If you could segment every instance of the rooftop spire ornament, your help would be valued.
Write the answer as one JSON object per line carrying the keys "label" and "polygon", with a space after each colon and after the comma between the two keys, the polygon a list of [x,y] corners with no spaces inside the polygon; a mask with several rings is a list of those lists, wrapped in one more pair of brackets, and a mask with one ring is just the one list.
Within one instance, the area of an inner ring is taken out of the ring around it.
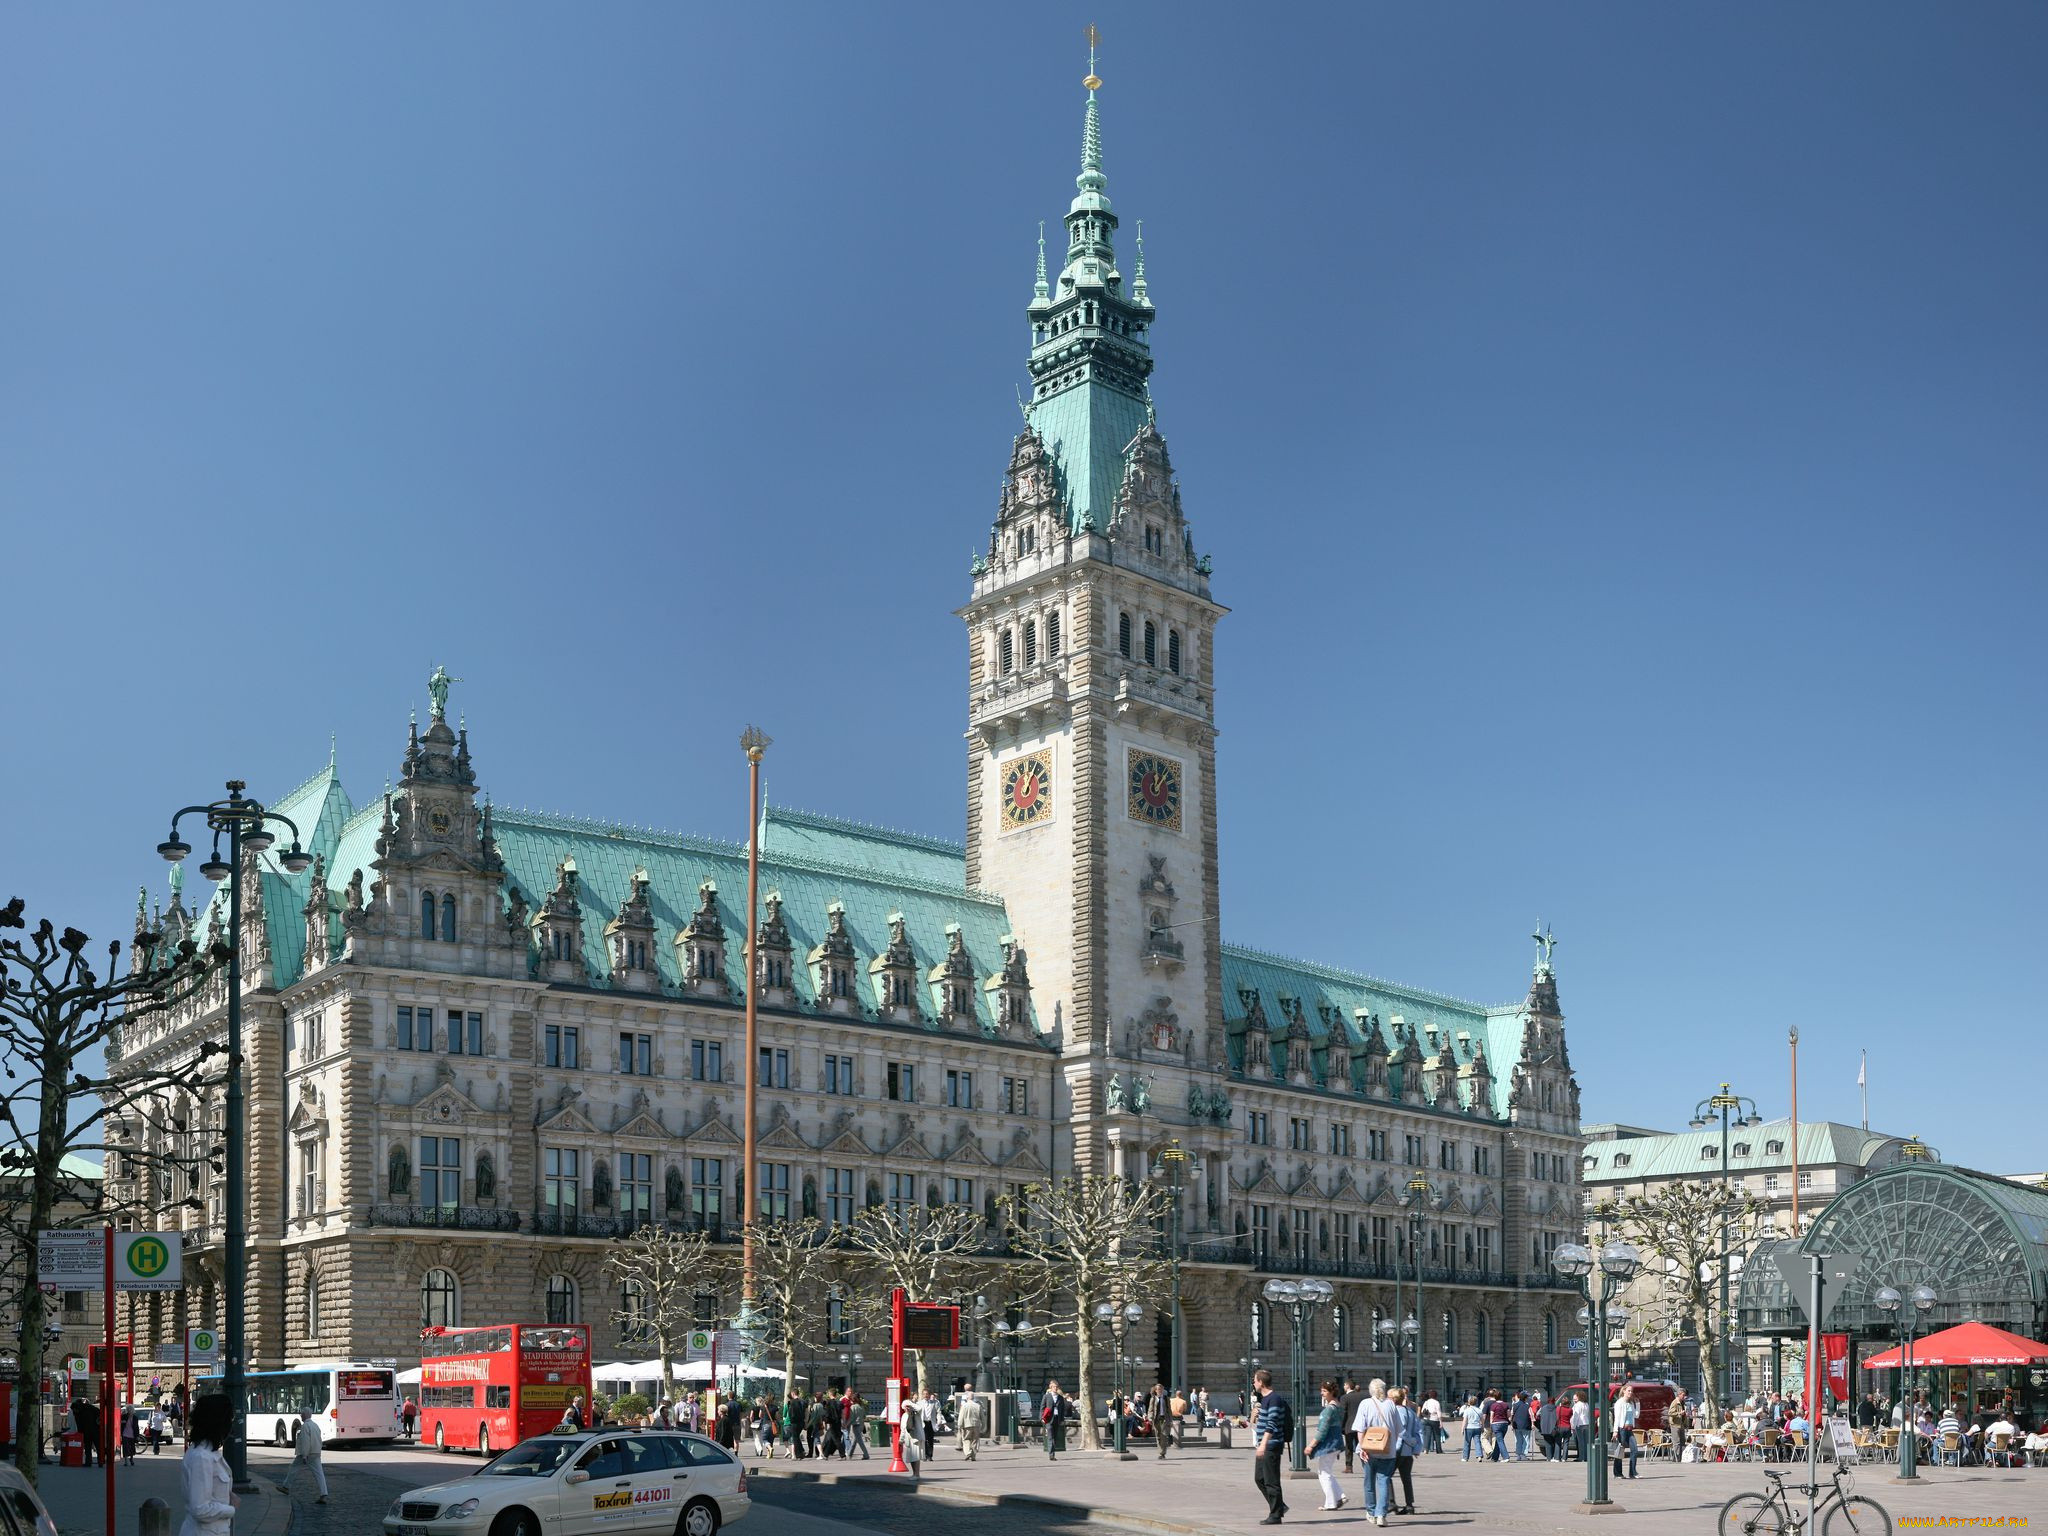
{"label": "rooftop spire ornament", "polygon": [[1089,73],[1083,82],[1089,93],[1085,115],[1081,173],[1077,178],[1077,190],[1083,194],[1100,194],[1107,183],[1102,167],[1099,111],[1095,94],[1103,82],[1095,72],[1096,48],[1100,40],[1099,30],[1092,25],[1085,30],[1090,50]]}
{"label": "rooftop spire ornament", "polygon": [[1086,88],[1092,92],[1100,88],[1102,83],[1096,72],[1096,51],[1101,39],[1099,29],[1091,23],[1085,30],[1084,35],[1089,45],[1089,72],[1083,82]]}

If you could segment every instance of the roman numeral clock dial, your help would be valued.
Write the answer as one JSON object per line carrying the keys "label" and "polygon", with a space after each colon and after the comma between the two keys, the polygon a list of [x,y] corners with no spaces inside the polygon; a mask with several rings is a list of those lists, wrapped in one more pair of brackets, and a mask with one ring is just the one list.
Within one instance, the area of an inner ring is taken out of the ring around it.
{"label": "roman numeral clock dial", "polygon": [[1175,760],[1158,754],[1133,750],[1128,756],[1127,809],[1131,817],[1177,832],[1181,828],[1182,765]]}

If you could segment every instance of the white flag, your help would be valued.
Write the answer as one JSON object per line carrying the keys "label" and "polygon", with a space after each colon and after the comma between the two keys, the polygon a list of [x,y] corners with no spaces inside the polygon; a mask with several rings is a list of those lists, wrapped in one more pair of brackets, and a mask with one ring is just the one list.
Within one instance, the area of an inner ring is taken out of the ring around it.
{"label": "white flag", "polygon": [[1864,1051],[1859,1062],[1858,1084],[1859,1088],[1866,1086],[1866,1078],[1865,1071],[1867,1064],[1867,1051]]}

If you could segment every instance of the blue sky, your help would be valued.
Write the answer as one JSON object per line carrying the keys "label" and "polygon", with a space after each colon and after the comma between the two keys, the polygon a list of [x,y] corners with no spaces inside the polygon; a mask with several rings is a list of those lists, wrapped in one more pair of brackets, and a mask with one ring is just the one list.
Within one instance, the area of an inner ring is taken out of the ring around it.
{"label": "blue sky", "polygon": [[1803,1033],[1802,1114],[1855,1120],[1857,1052],[1871,1050],[1871,1120],[1998,1172],[2040,1168],[2039,1142],[1990,1085],[2033,1060],[2043,917],[2042,507],[2048,496],[2048,10],[1990,1],[1943,5],[686,6],[11,7],[0,13],[0,517],[8,559],[14,719],[0,768],[7,884],[60,922],[121,933],[167,812],[236,775],[276,795],[322,764],[331,731],[358,798],[392,772],[434,660],[458,675],[482,777],[500,801],[737,838],[744,827],[740,726],[768,728],[773,800],[958,837],[966,662],[957,619],[1015,426],[1036,223],[1065,211],[1079,152],[1083,25],[1100,23],[1108,187],[1123,220],[1145,219],[1160,413],[1218,598],[1224,925],[1232,938],[1494,1002],[1521,995],[1535,919],[1551,920],[1587,1117],[1675,1127],[1722,1078],[1783,1114],[1788,1024]]}

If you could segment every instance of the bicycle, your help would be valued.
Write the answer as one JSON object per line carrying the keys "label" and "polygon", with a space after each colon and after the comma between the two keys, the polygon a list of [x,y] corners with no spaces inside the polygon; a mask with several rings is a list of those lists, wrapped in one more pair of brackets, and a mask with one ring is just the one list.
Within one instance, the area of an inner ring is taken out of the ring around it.
{"label": "bicycle", "polygon": [[[1803,1531],[1807,1515],[1792,1504],[1782,1473],[1766,1468],[1765,1475],[1771,1486],[1768,1494],[1749,1492],[1736,1495],[1723,1506],[1718,1519],[1719,1536],[1780,1536]],[[1833,1487],[1815,1510],[1820,1536],[1890,1536],[1895,1527],[1887,1510],[1870,1498],[1851,1493],[1853,1474],[1838,1462],[1832,1469]],[[1817,1485],[1793,1485],[1797,1492],[1811,1497],[1820,1491]]]}

